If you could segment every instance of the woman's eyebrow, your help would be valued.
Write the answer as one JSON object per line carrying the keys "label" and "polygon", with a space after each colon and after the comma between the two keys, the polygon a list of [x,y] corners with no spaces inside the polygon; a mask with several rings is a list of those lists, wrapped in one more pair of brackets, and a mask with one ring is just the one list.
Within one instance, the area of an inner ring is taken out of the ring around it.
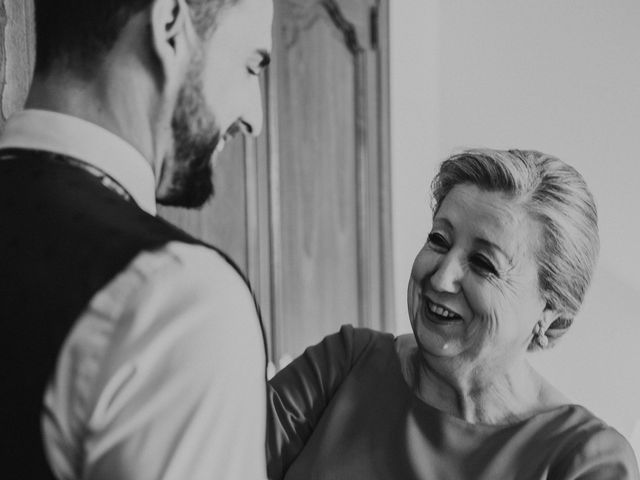
{"label": "woman's eyebrow", "polygon": [[484,247],[490,249],[488,250],[496,251],[502,255],[509,263],[511,266],[513,263],[513,257],[502,249],[500,246],[484,238],[477,237],[474,239],[474,243],[479,244]]}
{"label": "woman's eyebrow", "polygon": [[[513,255],[510,254],[497,244],[489,240],[484,237],[473,237],[473,243],[481,245],[481,246],[493,251],[496,251],[502,255],[509,263],[511,266],[513,263]],[[450,230],[454,230],[453,225],[449,219],[445,217],[435,218],[432,225],[439,227],[443,227]]]}

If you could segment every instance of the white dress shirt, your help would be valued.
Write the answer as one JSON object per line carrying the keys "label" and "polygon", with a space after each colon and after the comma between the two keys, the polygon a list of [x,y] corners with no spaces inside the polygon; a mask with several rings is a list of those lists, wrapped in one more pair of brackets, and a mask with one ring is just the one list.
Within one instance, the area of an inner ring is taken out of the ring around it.
{"label": "white dress shirt", "polygon": [[[43,426],[45,447],[54,471],[62,479],[112,480],[179,479],[265,479],[265,360],[262,336],[251,294],[239,275],[218,253],[205,247],[173,242],[158,251],[141,253],[93,298],[72,329],[61,350],[55,372],[44,396]],[[75,157],[103,171],[120,184],[141,208],[155,215],[155,182],[150,165],[132,145],[98,126],[71,116],[40,110],[26,110],[11,116],[0,139],[0,148],[19,147],[45,150]]]}

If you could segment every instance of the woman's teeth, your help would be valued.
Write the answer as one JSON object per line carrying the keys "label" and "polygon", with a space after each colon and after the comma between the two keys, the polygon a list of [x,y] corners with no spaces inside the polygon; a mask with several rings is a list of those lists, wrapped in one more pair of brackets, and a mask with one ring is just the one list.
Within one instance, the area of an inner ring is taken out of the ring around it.
{"label": "woman's teeth", "polygon": [[452,319],[457,318],[461,318],[457,314],[438,305],[432,303],[428,301],[427,304],[429,310],[433,313],[445,318],[450,318]]}

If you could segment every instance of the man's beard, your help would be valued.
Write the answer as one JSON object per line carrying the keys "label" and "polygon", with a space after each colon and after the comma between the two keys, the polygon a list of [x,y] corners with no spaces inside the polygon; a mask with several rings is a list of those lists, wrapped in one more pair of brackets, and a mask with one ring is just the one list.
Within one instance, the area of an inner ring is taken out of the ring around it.
{"label": "man's beard", "polygon": [[202,69],[200,61],[194,60],[186,80],[179,92],[171,124],[174,142],[173,154],[164,160],[162,175],[170,175],[169,179],[162,179],[166,184],[162,196],[158,198],[158,204],[194,208],[201,207],[214,193],[211,157],[221,137],[220,129],[217,125],[213,114],[206,106],[201,75]]}

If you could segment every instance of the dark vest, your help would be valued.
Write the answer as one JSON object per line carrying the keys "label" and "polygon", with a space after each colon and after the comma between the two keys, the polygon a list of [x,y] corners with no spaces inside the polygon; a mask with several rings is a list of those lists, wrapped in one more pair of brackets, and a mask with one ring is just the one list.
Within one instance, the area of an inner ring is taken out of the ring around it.
{"label": "dark vest", "polygon": [[142,251],[152,251],[174,240],[195,244],[202,243],[159,218],[148,214],[132,202],[104,186],[98,177],[77,166],[77,161],[55,154],[38,151],[13,149],[0,151],[0,367],[2,371],[2,405],[0,411],[0,448],[3,479],[8,472],[17,472],[17,478],[30,479],[53,478],[44,454],[41,431],[41,418],[43,394],[54,367],[61,346],[74,323],[94,295]]}

